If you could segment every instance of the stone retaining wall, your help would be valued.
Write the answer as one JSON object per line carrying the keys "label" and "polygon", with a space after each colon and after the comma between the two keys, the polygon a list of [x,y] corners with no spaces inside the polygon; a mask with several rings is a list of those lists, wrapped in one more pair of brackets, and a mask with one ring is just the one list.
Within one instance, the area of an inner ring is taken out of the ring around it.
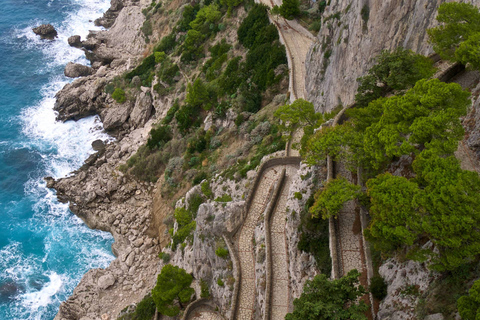
{"label": "stone retaining wall", "polygon": [[235,280],[234,285],[233,294],[231,302],[231,315],[230,319],[235,320],[236,316],[236,311],[238,302],[240,286],[241,282],[241,273],[239,260],[238,255],[234,247],[233,242],[229,236],[224,234],[222,236],[226,244],[229,251],[233,266],[234,280]]}
{"label": "stone retaining wall", "polygon": [[242,225],[251,206],[255,193],[256,193],[261,180],[260,180],[266,170],[272,167],[282,165],[299,165],[301,161],[301,157],[280,157],[278,158],[270,159],[264,162],[257,171],[257,175],[252,188],[248,194],[246,198],[246,202],[245,207],[241,215],[232,217],[230,219],[227,223],[228,236],[233,239],[234,236],[238,231]]}
{"label": "stone retaining wall", "polygon": [[203,306],[207,306],[211,308],[215,308],[214,304],[212,303],[210,299],[204,298],[200,298],[202,299],[198,299],[188,305],[181,319],[182,320],[187,320],[188,318],[193,312],[196,308]]}

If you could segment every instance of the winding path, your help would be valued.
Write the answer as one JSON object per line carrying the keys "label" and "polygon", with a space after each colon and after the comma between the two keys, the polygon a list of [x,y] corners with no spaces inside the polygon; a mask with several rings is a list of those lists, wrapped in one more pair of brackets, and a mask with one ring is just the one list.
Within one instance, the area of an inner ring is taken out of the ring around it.
{"label": "winding path", "polygon": [[292,181],[293,176],[297,174],[299,167],[291,165],[286,167],[286,173],[280,196],[276,203],[270,222],[271,246],[271,256],[272,288],[271,300],[270,305],[265,307],[270,309],[270,318],[274,320],[279,319],[284,319],[289,310],[290,298],[290,287],[288,269],[288,259],[289,261],[287,240],[285,232],[286,230],[286,217],[287,219],[286,205],[288,194]]}
{"label": "winding path", "polygon": [[[295,20],[287,20],[280,16],[274,16],[270,15],[270,19],[276,26],[279,32],[281,42],[285,45],[287,54],[290,77],[289,89],[290,93],[290,100],[293,101],[300,98],[305,99],[305,78],[306,72],[305,63],[308,51],[315,40],[315,37]],[[281,6],[283,0],[257,0],[257,1],[266,5],[271,8],[275,5]]]}
{"label": "winding path", "polygon": [[249,209],[246,218],[240,231],[239,231],[237,247],[241,272],[241,280],[237,315],[236,319],[243,320],[249,320],[253,318],[255,306],[255,272],[254,249],[253,238],[255,227],[261,216],[265,211],[268,203],[273,193],[274,184],[280,178],[281,168],[275,167],[269,169],[261,176],[261,181],[256,193],[253,196],[252,204]]}

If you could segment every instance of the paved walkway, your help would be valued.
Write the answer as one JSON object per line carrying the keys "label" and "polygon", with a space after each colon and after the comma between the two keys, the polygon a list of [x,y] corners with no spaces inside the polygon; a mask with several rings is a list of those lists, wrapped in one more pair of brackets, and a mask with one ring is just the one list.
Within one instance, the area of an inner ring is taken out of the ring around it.
{"label": "paved walkway", "polygon": [[204,306],[197,309],[196,309],[194,313],[191,314],[188,318],[188,320],[224,320],[224,316],[223,318],[219,313],[214,311],[210,308]]}
{"label": "paved walkway", "polygon": [[274,167],[269,169],[264,173],[255,195],[243,225],[239,233],[237,247],[241,272],[241,282],[239,296],[239,301],[237,315],[237,319],[242,320],[249,320],[253,318],[255,306],[255,270],[254,251],[253,238],[255,227],[264,212],[273,192],[274,185],[280,176],[282,169],[281,167]]}
{"label": "paved walkway", "polygon": [[288,268],[288,249],[286,236],[285,234],[287,213],[286,212],[286,204],[289,190],[294,176],[299,168],[295,166],[287,166],[285,180],[280,197],[276,205],[270,221],[271,238],[272,248],[272,293],[271,306],[265,306],[271,308],[271,320],[284,319],[286,315],[289,311],[290,291]]}
{"label": "paved walkway", "polygon": [[[280,16],[270,16],[271,20],[276,26],[280,34],[281,39],[286,48],[287,54],[289,60],[290,78],[290,83],[291,101],[301,98],[305,98],[305,77],[306,73],[305,64],[306,58],[308,51],[315,39],[315,37],[295,20],[287,20]],[[275,5],[281,6],[283,0],[257,0],[261,3],[265,4],[271,8]]]}

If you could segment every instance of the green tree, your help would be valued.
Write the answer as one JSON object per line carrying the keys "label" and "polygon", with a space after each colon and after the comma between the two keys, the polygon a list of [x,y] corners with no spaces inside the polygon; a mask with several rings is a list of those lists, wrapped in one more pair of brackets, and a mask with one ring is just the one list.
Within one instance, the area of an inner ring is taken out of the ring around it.
{"label": "green tree", "polygon": [[417,203],[414,201],[421,192],[417,184],[403,177],[394,176],[388,173],[377,176],[375,179],[368,180],[367,185],[368,190],[367,193],[370,198],[371,206],[369,210],[372,220],[368,228],[365,232],[366,237],[372,242],[377,249],[386,252],[392,251],[405,245],[410,246],[414,244],[420,233],[421,222],[420,209]]}
{"label": "green tree", "polygon": [[313,104],[303,99],[296,99],[293,103],[285,105],[280,107],[275,111],[274,116],[278,118],[281,122],[280,128],[284,131],[290,133],[294,132],[297,127],[303,127],[308,126],[314,128],[318,128],[323,118],[322,113],[316,113]]}
{"label": "green tree", "polygon": [[299,0],[283,0],[282,4],[279,8],[279,11],[281,15],[285,18],[289,20],[293,19],[300,14],[300,4]]}
{"label": "green tree", "polygon": [[480,319],[480,280],[477,280],[473,285],[469,291],[469,295],[463,296],[458,299],[457,304],[459,313],[463,320],[476,320]]}
{"label": "green tree", "polygon": [[478,56],[475,56],[473,53],[478,51],[480,45],[475,40],[480,32],[480,12],[478,8],[472,4],[452,2],[453,3],[443,3],[438,10],[437,20],[440,24],[440,26],[427,30],[434,49],[442,58],[454,61],[459,61],[463,63],[470,62],[470,58],[473,58],[472,64],[478,68]]}
{"label": "green tree", "polygon": [[227,12],[227,16],[230,17],[232,12],[233,8],[241,4],[242,2],[242,0],[220,0],[220,2],[223,6],[227,6],[228,8]]}
{"label": "green tree", "polygon": [[325,274],[318,275],[312,280],[306,281],[302,295],[293,301],[294,307],[294,312],[286,315],[285,320],[291,320],[366,320],[365,312],[369,309],[363,300],[358,301],[358,298],[365,294],[365,289],[360,285],[358,280],[360,273],[356,270],[352,270],[345,276],[337,280],[330,281]]}
{"label": "green tree", "polygon": [[[480,200],[478,196],[480,189],[480,179],[477,173],[461,169],[458,160],[453,156],[442,157],[438,155],[438,151],[426,149],[414,160],[413,167],[417,177],[409,180],[405,178],[384,174],[367,182],[367,192],[371,202],[370,213],[372,217],[371,223],[366,232],[366,236],[379,249],[388,252],[407,245],[407,252],[412,259],[423,261],[430,257],[431,261],[430,267],[437,271],[452,270],[468,262],[480,252]],[[417,244],[424,242],[430,240],[436,249],[420,249]]]}
{"label": "green tree", "polygon": [[324,219],[327,219],[338,214],[345,202],[357,198],[362,187],[351,183],[346,179],[342,177],[339,177],[328,182],[324,188],[319,190],[315,196],[315,202],[309,211],[315,218],[320,216]]}
{"label": "green tree", "polygon": [[355,99],[358,106],[367,106],[369,102],[373,101],[390,93],[404,90],[414,86],[417,81],[424,78],[430,78],[434,73],[433,62],[428,58],[403,48],[398,48],[391,52],[386,50],[382,51],[375,59],[376,63],[368,72],[365,76],[358,78],[359,85]]}
{"label": "green tree", "polygon": [[206,86],[201,79],[197,78],[193,84],[188,84],[187,91],[186,100],[185,98],[186,103],[191,105],[194,107],[201,107],[208,111],[211,107],[209,103],[209,94]]}
{"label": "green tree", "polygon": [[424,148],[440,148],[443,154],[450,153],[456,150],[458,141],[463,137],[464,131],[459,118],[465,115],[470,102],[469,98],[470,94],[462,89],[460,85],[452,83],[448,84],[442,82],[437,79],[418,81],[416,85],[402,96],[394,96],[383,101],[383,113],[379,120],[366,129],[364,141],[364,151],[373,158],[371,165],[376,168],[382,163],[396,157],[414,152],[417,153]]}
{"label": "green tree", "polygon": [[194,290],[190,286],[194,278],[189,274],[187,274],[185,270],[178,267],[167,264],[162,268],[161,272],[158,276],[156,285],[152,291],[152,296],[158,312],[164,315],[172,317],[178,315],[180,311],[180,308],[183,308],[185,304],[189,302]]}

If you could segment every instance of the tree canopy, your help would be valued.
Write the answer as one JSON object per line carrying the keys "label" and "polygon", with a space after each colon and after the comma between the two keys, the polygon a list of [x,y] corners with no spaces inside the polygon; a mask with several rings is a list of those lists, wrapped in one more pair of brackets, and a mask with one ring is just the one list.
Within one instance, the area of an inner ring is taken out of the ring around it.
{"label": "tree canopy", "polygon": [[469,292],[468,295],[460,297],[457,302],[458,310],[463,320],[476,320],[480,319],[480,280],[476,280]]}
{"label": "tree canopy", "polygon": [[285,320],[348,320],[352,319],[359,320],[366,320],[365,311],[367,311],[368,307],[363,300],[358,301],[358,298],[365,294],[365,289],[359,283],[359,279],[360,273],[356,270],[352,270],[345,276],[337,280],[330,281],[325,274],[316,275],[313,280],[306,281],[302,295],[293,301],[294,307],[294,312],[286,315]]}
{"label": "tree canopy", "polygon": [[283,0],[282,4],[278,9],[280,14],[285,18],[289,20],[293,20],[294,18],[300,14],[300,4],[299,0]]}
{"label": "tree canopy", "polygon": [[428,30],[429,37],[434,49],[442,58],[463,63],[464,64],[471,63],[474,68],[479,69],[480,65],[478,58],[480,50],[480,42],[478,41],[480,37],[480,12],[478,8],[472,4],[452,2],[450,3],[443,3],[438,10],[437,20],[440,24],[439,26]]}
{"label": "tree canopy", "polygon": [[322,113],[316,113],[313,104],[303,99],[296,99],[293,103],[284,105],[280,107],[275,111],[274,116],[278,118],[281,122],[281,129],[286,132],[291,133],[298,127],[303,127],[308,126],[313,128],[317,128],[323,119]]}
{"label": "tree canopy", "polygon": [[344,203],[357,197],[360,192],[361,187],[351,183],[346,179],[342,177],[339,177],[328,182],[324,189],[320,189],[315,196],[315,204],[310,208],[310,212],[313,216],[317,217],[321,216],[323,219],[327,219],[338,214]]}
{"label": "tree canopy", "polygon": [[161,272],[158,276],[156,285],[152,291],[152,296],[158,311],[162,314],[172,317],[178,315],[180,311],[179,306],[183,308],[183,304],[188,303],[194,291],[190,286],[194,278],[189,274],[187,274],[185,270],[173,265],[167,264],[162,268]]}
{"label": "tree canopy", "polygon": [[[407,251],[412,259],[421,260],[431,259],[431,267],[437,271],[452,270],[467,262],[480,252],[480,200],[478,196],[480,189],[480,179],[477,173],[461,169],[458,160],[453,156],[439,156],[436,151],[426,149],[413,161],[413,168],[416,174],[415,178],[409,180],[403,177],[393,176],[387,173],[367,181],[368,192],[371,202],[370,212],[372,219],[366,234],[367,238],[379,249],[383,251],[389,251],[408,245]],[[431,248],[423,249],[418,245],[426,240],[431,241],[435,246],[435,250]]]}
{"label": "tree canopy", "polygon": [[392,92],[398,92],[413,87],[418,80],[431,77],[434,73],[435,69],[431,60],[419,54],[416,54],[412,51],[400,47],[392,51],[383,50],[375,59],[376,63],[368,72],[365,76],[358,78],[359,85],[355,99],[358,106],[365,106],[369,103]]}

